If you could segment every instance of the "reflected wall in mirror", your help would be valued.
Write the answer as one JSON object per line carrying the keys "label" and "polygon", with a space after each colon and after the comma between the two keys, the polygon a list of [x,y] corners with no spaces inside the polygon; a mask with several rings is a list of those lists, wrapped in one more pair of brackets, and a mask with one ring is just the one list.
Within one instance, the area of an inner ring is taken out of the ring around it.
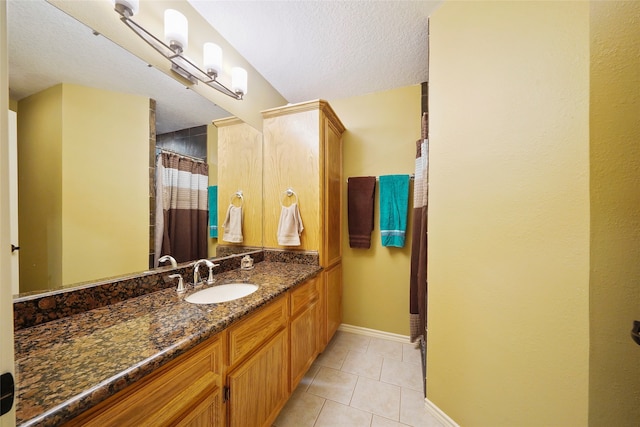
{"label": "reflected wall in mirror", "polygon": [[[153,68],[43,0],[26,1],[10,0],[8,4],[9,74],[10,108],[18,113],[18,207],[20,259],[20,293],[40,291],[141,272],[149,268],[151,237],[155,134],[207,125],[211,185],[217,181],[217,131],[211,120],[228,117],[228,113],[163,73]],[[215,255],[215,239],[209,239],[210,257]]]}

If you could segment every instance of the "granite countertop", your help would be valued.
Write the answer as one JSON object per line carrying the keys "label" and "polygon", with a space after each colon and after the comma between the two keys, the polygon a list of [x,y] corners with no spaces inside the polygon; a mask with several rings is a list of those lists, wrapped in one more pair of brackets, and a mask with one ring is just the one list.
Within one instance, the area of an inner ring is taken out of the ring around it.
{"label": "granite countertop", "polygon": [[183,301],[184,297],[195,291],[191,288],[180,297],[173,287],[89,311],[20,330],[15,332],[15,356],[17,393],[16,406],[16,425],[21,426],[54,426],[71,419],[215,334],[227,328],[230,324],[272,300],[290,288],[316,275],[320,270],[320,266],[279,262],[259,262],[252,271],[234,270],[216,275],[216,284],[238,281],[244,281],[259,284],[260,288],[249,296],[225,303],[198,305]]}

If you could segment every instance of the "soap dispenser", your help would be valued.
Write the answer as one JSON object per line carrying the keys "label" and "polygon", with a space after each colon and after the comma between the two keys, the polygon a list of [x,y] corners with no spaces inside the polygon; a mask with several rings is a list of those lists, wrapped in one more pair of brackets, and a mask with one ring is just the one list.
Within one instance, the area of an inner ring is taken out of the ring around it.
{"label": "soap dispenser", "polygon": [[253,262],[254,262],[252,258],[248,255],[247,255],[241,259],[241,269],[244,270],[249,270],[254,268]]}

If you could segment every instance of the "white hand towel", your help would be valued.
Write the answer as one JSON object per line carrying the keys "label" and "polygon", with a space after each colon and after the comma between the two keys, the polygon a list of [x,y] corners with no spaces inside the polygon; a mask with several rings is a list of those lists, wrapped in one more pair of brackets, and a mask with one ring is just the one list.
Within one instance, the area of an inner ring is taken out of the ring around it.
{"label": "white hand towel", "polygon": [[281,212],[278,228],[277,236],[278,244],[284,246],[300,246],[300,235],[304,229],[298,207],[296,202],[287,207],[283,206]]}
{"label": "white hand towel", "polygon": [[243,242],[242,225],[242,207],[235,206],[231,203],[228,208],[223,226],[224,227],[223,240],[227,242],[238,243]]}

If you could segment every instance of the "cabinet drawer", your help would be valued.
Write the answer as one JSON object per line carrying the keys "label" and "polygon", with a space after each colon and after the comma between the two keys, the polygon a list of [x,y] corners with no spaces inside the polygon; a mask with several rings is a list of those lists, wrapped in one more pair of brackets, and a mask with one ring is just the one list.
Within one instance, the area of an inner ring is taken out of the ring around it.
{"label": "cabinet drawer", "polygon": [[317,285],[318,278],[316,277],[299,286],[291,291],[291,316],[294,316],[305,309],[310,304],[317,300],[319,295]]}
{"label": "cabinet drawer", "polygon": [[232,366],[254,350],[278,331],[286,327],[288,309],[287,298],[283,296],[270,303],[265,307],[234,325],[229,330],[229,365]]}
{"label": "cabinet drawer", "polygon": [[189,418],[189,414],[195,409],[203,405],[213,395],[221,390],[222,382],[221,374],[222,366],[222,341],[218,336],[197,347],[159,370],[137,382],[69,422],[66,426],[166,426],[179,424]]}

